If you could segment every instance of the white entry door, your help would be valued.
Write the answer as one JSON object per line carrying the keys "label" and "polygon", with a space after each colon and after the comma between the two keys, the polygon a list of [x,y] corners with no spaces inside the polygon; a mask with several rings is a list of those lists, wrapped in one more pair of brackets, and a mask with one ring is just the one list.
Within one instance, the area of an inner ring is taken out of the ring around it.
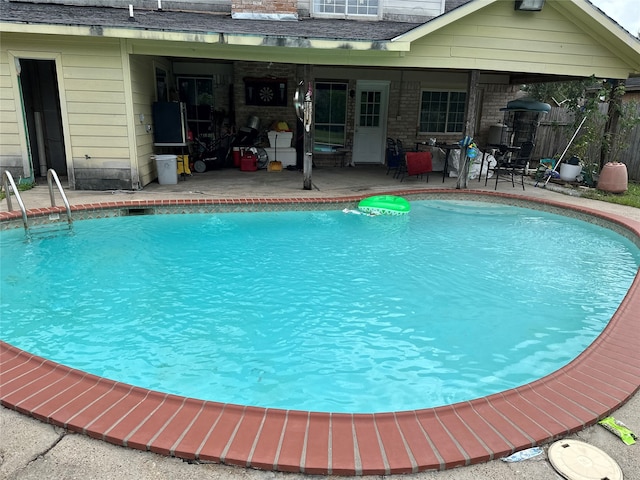
{"label": "white entry door", "polygon": [[389,85],[389,81],[358,81],[356,91],[356,103],[355,126],[352,155],[352,161],[357,164],[385,164],[385,152]]}

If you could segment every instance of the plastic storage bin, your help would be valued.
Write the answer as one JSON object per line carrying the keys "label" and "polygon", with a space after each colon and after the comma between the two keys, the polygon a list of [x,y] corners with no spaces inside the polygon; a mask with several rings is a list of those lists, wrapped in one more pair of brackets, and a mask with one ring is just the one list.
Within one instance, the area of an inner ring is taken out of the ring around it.
{"label": "plastic storage bin", "polygon": [[264,148],[267,154],[270,161],[280,161],[283,167],[292,166],[296,166],[297,160],[296,149],[292,147],[287,148],[281,147],[276,148]]}
{"label": "plastic storage bin", "polygon": [[282,132],[274,131],[269,131],[268,134],[269,143],[271,148],[286,148],[291,147],[292,140],[293,136],[293,132],[281,131]]}
{"label": "plastic storage bin", "polygon": [[158,183],[162,185],[169,184],[178,184],[177,165],[177,155],[156,155],[155,158],[158,176]]}

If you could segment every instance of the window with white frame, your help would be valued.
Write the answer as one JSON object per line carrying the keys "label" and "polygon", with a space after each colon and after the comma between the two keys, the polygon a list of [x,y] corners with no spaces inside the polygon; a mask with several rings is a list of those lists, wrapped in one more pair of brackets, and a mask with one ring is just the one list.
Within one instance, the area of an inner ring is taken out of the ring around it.
{"label": "window with white frame", "polygon": [[379,8],[380,0],[313,0],[313,7],[314,13],[319,14],[366,16],[373,16],[377,17],[379,13]]}
{"label": "window with white frame", "polygon": [[348,84],[345,82],[319,82],[315,83],[314,100],[314,150],[317,152],[330,152],[345,145],[346,131],[346,121],[347,115],[346,110],[347,104]]}
{"label": "window with white frame", "polygon": [[461,133],[464,129],[464,122],[466,99],[466,92],[462,91],[435,91],[423,90],[421,97],[419,127],[420,133]]}

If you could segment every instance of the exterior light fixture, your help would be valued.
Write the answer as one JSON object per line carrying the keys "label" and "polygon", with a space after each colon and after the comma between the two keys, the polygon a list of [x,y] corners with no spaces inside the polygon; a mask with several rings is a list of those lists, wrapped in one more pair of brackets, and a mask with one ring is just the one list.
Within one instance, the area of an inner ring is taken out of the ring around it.
{"label": "exterior light fixture", "polygon": [[515,10],[524,11],[541,11],[544,5],[545,0],[515,0]]}

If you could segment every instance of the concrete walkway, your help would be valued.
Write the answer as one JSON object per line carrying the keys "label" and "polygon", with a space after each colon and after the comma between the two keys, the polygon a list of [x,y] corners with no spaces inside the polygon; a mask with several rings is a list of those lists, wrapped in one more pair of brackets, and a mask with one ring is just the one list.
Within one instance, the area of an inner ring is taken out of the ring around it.
{"label": "concrete walkway", "polygon": [[[162,457],[152,453],[126,449],[57,428],[0,407],[0,479],[181,479],[303,479],[309,476],[252,470],[211,464],[190,464],[174,458]],[[298,172],[240,172],[236,170],[225,170],[195,175],[175,185],[150,184],[140,192],[110,192],[66,191],[71,205],[127,200],[204,198],[324,198],[347,197],[402,190],[455,188],[456,179],[447,179],[443,185],[441,176],[432,173],[429,183],[412,178],[400,182],[389,175],[381,167],[315,169],[313,175],[314,190],[302,190],[302,175]],[[546,454],[527,461],[509,464],[498,460],[489,463],[440,472],[427,472],[401,476],[410,479],[468,480],[499,479],[522,479],[549,480],[561,478],[547,460]],[[597,424],[569,437],[580,440],[600,448],[612,457],[621,467],[626,479],[640,480],[640,443],[629,446]],[[640,210],[571,196],[572,191],[551,185],[543,189],[528,185],[526,191],[502,182],[497,190],[543,201],[552,201],[591,208],[640,221]],[[636,394],[613,415],[634,431],[640,434],[640,394]],[[49,191],[44,184],[21,194],[27,209],[50,207]],[[486,188],[483,182],[471,180],[469,186],[474,189],[493,190],[494,184],[490,181]],[[0,211],[7,211],[7,200],[0,202]],[[56,194],[56,205],[63,204]]]}

